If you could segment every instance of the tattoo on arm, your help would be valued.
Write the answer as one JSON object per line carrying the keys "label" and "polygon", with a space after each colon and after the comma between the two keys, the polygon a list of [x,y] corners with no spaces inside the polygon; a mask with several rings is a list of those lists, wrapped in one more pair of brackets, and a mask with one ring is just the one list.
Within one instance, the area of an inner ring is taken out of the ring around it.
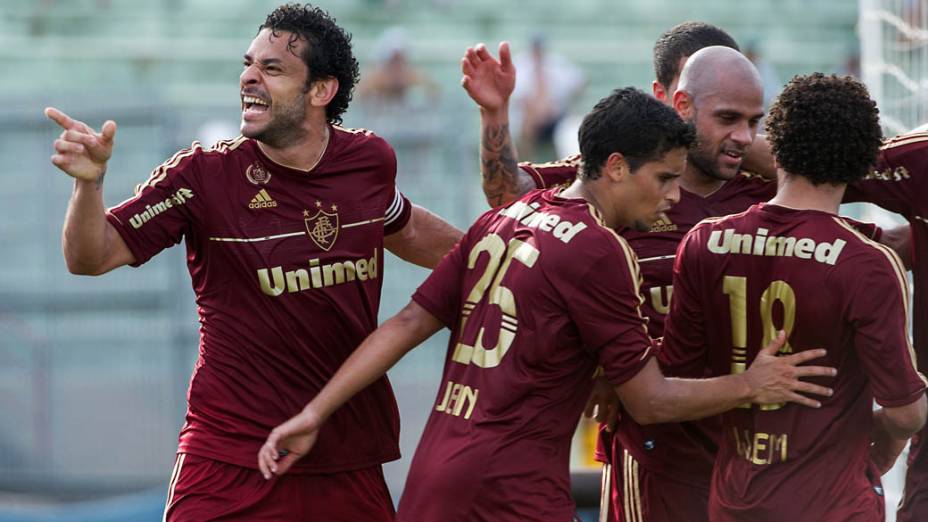
{"label": "tattoo on arm", "polygon": [[535,187],[535,183],[530,176],[518,167],[515,149],[509,131],[508,124],[486,125],[481,138],[481,170],[483,181],[483,190],[489,204],[494,207],[508,203],[520,197]]}
{"label": "tattoo on arm", "polygon": [[98,190],[102,189],[104,179],[106,172],[104,171],[95,181],[95,188]]}

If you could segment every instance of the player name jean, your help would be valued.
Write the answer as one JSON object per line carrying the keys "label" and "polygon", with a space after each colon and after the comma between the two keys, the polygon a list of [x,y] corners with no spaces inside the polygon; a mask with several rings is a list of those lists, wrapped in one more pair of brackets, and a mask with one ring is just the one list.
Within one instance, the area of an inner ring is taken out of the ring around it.
{"label": "player name jean", "polygon": [[454,382],[449,380],[446,384],[444,396],[440,403],[435,407],[436,411],[455,416],[461,416],[462,412],[465,420],[469,420],[472,414],[479,395],[479,390],[463,384]]}

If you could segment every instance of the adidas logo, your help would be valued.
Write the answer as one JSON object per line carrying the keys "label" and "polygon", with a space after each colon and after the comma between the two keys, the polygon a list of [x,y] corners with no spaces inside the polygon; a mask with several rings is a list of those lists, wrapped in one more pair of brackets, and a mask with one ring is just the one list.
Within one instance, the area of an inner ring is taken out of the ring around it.
{"label": "adidas logo", "polygon": [[665,215],[662,215],[651,227],[649,232],[666,232],[675,231],[679,228]]}
{"label": "adidas logo", "polygon": [[250,209],[270,208],[277,207],[277,202],[269,195],[265,189],[261,189],[252,199],[248,206]]}

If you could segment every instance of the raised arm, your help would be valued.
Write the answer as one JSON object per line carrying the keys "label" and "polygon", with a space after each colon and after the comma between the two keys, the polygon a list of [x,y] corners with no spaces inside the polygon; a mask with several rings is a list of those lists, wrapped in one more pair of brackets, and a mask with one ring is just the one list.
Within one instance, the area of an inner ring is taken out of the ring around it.
{"label": "raised arm", "polygon": [[339,407],[360,391],[380,377],[409,351],[443,327],[440,321],[417,303],[411,301],[404,309],[388,320],[364,340],[319,393],[301,412],[273,430],[258,454],[258,465],[265,479],[284,473],[311,449],[324,422]]}
{"label": "raised arm", "polygon": [[493,57],[482,43],[468,49],[462,59],[462,85],[467,93],[479,105],[481,117],[481,143],[480,158],[483,191],[490,206],[495,207],[514,201],[535,187],[535,183],[529,175],[518,168],[517,152],[509,131],[509,101],[515,86],[516,72],[513,66],[508,42],[501,42],[499,48],[499,60]]}
{"label": "raised arm", "polygon": [[616,389],[626,409],[638,423],[645,424],[692,420],[718,414],[748,402],[759,404],[773,404],[785,402],[794,402],[811,407],[820,407],[819,402],[804,396],[799,392],[831,397],[831,389],[800,380],[801,377],[835,376],[834,368],[815,366],[799,366],[804,363],[825,355],[824,349],[810,350],[786,356],[776,356],[777,352],[786,339],[781,331],[777,338],[762,349],[746,372],[707,379],[690,379],[664,378],[657,363],[654,359],[634,377]]}
{"label": "raised arm", "polygon": [[399,231],[384,238],[384,246],[395,255],[409,262],[428,268],[434,268],[442,258],[457,242],[462,237],[463,232],[436,215],[423,208],[412,204],[411,216],[407,224]]}
{"label": "raised arm", "polygon": [[64,258],[71,273],[86,275],[99,275],[120,266],[134,262],[134,256],[113,226],[106,220],[102,194],[102,188],[108,160],[112,154],[116,125],[113,121],[107,121],[98,133],[84,123],[73,119],[55,108],[46,108],[45,114],[65,130],[54,143],[55,153],[51,158],[53,164],[74,179],[74,189],[68,207],[63,227],[62,242]]}

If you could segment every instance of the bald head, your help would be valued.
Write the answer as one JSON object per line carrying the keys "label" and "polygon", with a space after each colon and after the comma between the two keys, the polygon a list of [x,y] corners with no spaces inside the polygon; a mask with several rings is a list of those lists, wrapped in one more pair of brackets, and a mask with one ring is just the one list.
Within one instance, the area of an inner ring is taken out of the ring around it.
{"label": "bald head", "polygon": [[762,97],[763,88],[760,76],[756,68],[743,54],[731,48],[722,46],[710,46],[702,49],[691,55],[687,60],[682,70],[677,90],[686,92],[696,101],[707,95],[723,93],[731,89],[746,89]]}
{"label": "bald head", "polygon": [[684,120],[692,122],[695,126],[697,135],[697,145],[691,149],[688,159],[688,170],[710,181],[711,189],[717,181],[732,179],[739,171],[742,158],[755,138],[759,122],[763,115],[763,89],[759,74],[753,64],[742,53],[727,47],[714,46],[703,48],[690,56],[683,68],[677,89],[672,98],[673,107]]}

